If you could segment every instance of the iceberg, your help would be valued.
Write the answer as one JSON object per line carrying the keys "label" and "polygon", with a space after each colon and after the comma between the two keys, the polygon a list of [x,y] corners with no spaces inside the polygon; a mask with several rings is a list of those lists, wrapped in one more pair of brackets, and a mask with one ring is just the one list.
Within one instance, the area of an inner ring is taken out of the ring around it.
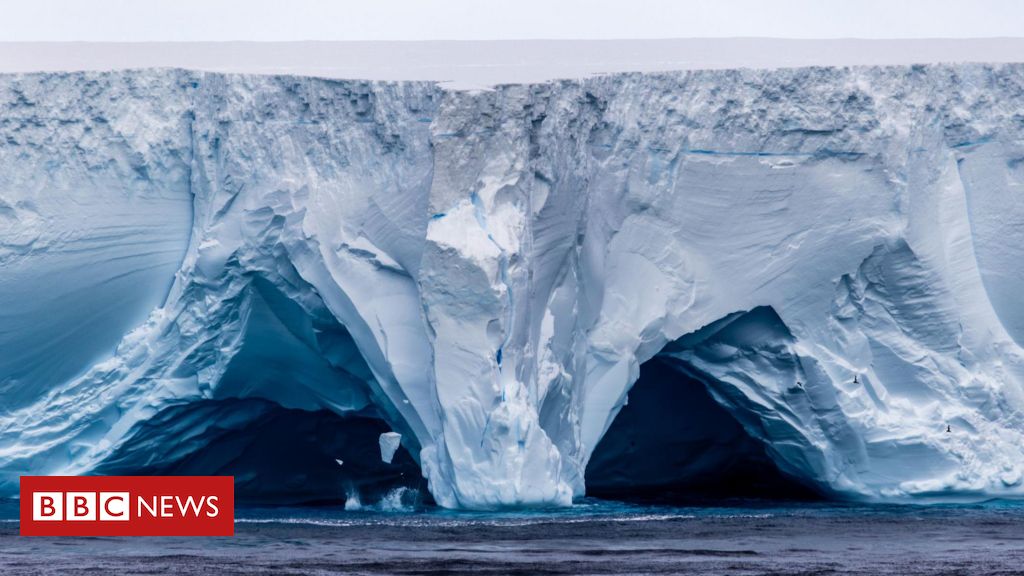
{"label": "iceberg", "polygon": [[[261,500],[296,491],[318,500],[341,481],[338,500],[401,492],[423,476],[436,503],[449,508],[567,505],[593,487],[652,486],[705,477],[735,461],[835,498],[890,501],[1010,497],[1024,495],[1024,307],[1017,296],[1024,290],[1024,65],[955,64],[623,73],[461,90],[430,81],[366,81],[174,70],[0,74],[0,495],[16,494],[19,475],[233,471]],[[646,441],[665,448],[629,479],[615,462]],[[642,371],[655,377],[644,401],[628,402]],[[264,447],[283,461],[231,458]]]}

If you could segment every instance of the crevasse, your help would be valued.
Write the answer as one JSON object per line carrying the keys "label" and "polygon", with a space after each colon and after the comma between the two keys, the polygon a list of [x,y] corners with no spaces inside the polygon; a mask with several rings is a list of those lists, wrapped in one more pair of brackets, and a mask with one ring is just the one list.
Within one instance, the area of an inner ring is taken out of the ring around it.
{"label": "crevasse", "polygon": [[[197,473],[208,438],[219,438],[222,451],[239,428],[341,416],[372,454],[380,431],[396,430],[442,507],[462,508],[562,504],[584,494],[586,466],[648,360],[655,359],[705,388],[782,472],[826,493],[857,499],[955,498],[1020,495],[1024,452],[1022,257],[1024,249],[1024,66],[957,65],[624,74],[463,92],[417,82],[380,83],[171,71],[0,75],[0,493],[15,494],[18,475],[123,471],[171,462]],[[271,494],[281,473],[268,470],[249,481]]]}

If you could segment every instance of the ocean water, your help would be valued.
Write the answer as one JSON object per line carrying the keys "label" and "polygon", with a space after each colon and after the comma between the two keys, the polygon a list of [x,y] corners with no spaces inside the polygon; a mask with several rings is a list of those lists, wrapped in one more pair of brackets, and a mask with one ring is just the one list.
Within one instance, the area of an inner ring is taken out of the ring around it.
{"label": "ocean water", "polygon": [[974,505],[880,506],[739,501],[687,507],[627,504],[586,499],[570,509],[476,513],[405,507],[396,502],[376,508],[346,511],[343,507],[274,508],[239,508],[234,538],[19,538],[15,504],[0,504],[0,574],[393,574],[416,575],[455,574],[788,574],[898,574],[1024,574],[1024,504],[997,501]]}

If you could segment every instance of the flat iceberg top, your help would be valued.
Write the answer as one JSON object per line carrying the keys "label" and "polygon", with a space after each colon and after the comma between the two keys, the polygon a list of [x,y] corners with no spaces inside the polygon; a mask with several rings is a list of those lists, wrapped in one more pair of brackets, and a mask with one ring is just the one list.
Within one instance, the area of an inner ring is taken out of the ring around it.
{"label": "flat iceberg top", "polygon": [[896,65],[927,63],[993,63],[1024,62],[1024,38],[913,40],[816,40],[732,38],[726,39],[464,41],[398,42],[266,42],[128,43],[0,43],[0,72],[89,71],[163,67],[255,74],[287,74],[336,78],[391,81],[404,80],[436,81],[455,89],[475,88],[510,83],[528,83],[620,72],[651,72],[704,69],[755,68],[782,68],[812,66]]}

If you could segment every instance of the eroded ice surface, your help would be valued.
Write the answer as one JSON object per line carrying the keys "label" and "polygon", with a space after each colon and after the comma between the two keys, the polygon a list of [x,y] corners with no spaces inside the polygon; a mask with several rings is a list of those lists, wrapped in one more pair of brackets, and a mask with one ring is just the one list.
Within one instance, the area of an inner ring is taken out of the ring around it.
{"label": "eroded ice surface", "polygon": [[[463,92],[421,82],[380,83],[177,71],[8,75],[0,83],[0,492],[15,493],[19,474],[80,473],[146,463],[179,437],[204,438],[211,407],[262,400],[289,410],[383,419],[418,461],[436,501],[447,508],[568,503],[585,492],[584,470],[647,360],[655,357],[706,388],[781,471],[825,492],[858,499],[949,498],[1021,495],[1024,442],[1022,259],[1024,156],[1024,68],[1016,64],[633,73]],[[232,430],[259,425],[262,410],[231,409]],[[150,421],[172,421],[178,435],[155,434]]]}

